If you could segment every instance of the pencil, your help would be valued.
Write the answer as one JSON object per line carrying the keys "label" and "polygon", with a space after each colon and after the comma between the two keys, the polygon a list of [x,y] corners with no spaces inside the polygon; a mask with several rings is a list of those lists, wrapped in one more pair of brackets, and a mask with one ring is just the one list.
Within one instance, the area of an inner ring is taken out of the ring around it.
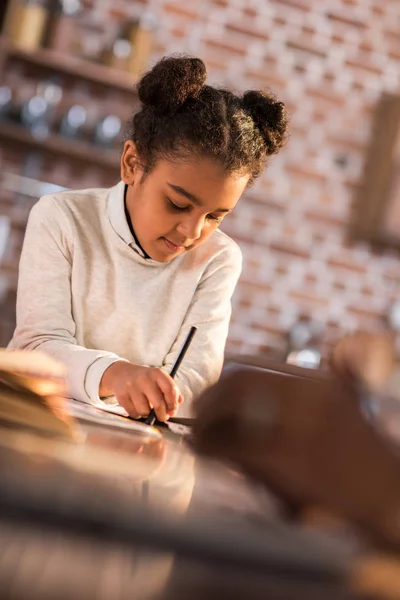
{"label": "pencil", "polygon": [[[198,327],[192,326],[185,341],[179,354],[174,364],[170,373],[171,378],[174,378],[185,355],[188,349],[197,330]],[[145,423],[149,425],[153,425],[156,419],[155,412],[153,408],[145,421]]]}

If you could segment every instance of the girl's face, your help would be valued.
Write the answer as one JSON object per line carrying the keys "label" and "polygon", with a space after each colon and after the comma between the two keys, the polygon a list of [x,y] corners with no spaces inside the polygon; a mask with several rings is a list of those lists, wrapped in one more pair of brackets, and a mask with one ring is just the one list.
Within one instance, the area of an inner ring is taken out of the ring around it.
{"label": "girl's face", "polygon": [[249,176],[226,175],[220,165],[207,158],[182,160],[172,163],[166,160],[159,160],[153,169],[142,181],[143,171],[138,165],[135,145],[128,141],[125,145],[121,161],[121,178],[128,185],[127,198],[127,207],[137,239],[144,250],[153,259],[160,262],[166,262],[185,252],[189,251],[203,243],[221,223],[225,215],[234,209],[248,182]]}

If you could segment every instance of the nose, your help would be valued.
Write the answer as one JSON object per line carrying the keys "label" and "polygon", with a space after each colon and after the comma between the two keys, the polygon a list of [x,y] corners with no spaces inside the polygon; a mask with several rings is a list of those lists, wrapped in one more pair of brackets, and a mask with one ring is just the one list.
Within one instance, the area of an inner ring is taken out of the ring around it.
{"label": "nose", "polygon": [[192,215],[187,215],[181,221],[176,228],[178,232],[188,240],[194,241],[200,238],[204,224],[204,217],[196,217]]}

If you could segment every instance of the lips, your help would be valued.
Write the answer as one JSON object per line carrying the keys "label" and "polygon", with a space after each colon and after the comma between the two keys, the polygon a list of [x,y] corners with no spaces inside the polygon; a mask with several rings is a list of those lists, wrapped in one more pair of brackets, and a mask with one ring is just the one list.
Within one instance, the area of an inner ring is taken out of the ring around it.
{"label": "lips", "polygon": [[162,239],[169,250],[174,252],[185,249],[186,247],[182,244],[176,244],[173,242],[164,237]]}

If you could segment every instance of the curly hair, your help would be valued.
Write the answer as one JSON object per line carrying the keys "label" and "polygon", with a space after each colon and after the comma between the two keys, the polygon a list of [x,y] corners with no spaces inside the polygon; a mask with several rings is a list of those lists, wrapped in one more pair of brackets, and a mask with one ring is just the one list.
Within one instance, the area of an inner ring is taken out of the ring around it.
{"label": "curly hair", "polygon": [[250,176],[249,183],[253,182],[261,173],[269,156],[278,152],[285,142],[288,122],[285,105],[269,92],[261,91],[246,91],[241,97],[227,90],[206,85],[206,67],[201,59],[183,56],[170,56],[162,59],[142,77],[137,86],[141,109],[133,115],[128,124],[127,137],[135,142],[145,173],[149,173],[160,158],[171,160],[193,156],[208,157],[220,162],[226,172]]}

